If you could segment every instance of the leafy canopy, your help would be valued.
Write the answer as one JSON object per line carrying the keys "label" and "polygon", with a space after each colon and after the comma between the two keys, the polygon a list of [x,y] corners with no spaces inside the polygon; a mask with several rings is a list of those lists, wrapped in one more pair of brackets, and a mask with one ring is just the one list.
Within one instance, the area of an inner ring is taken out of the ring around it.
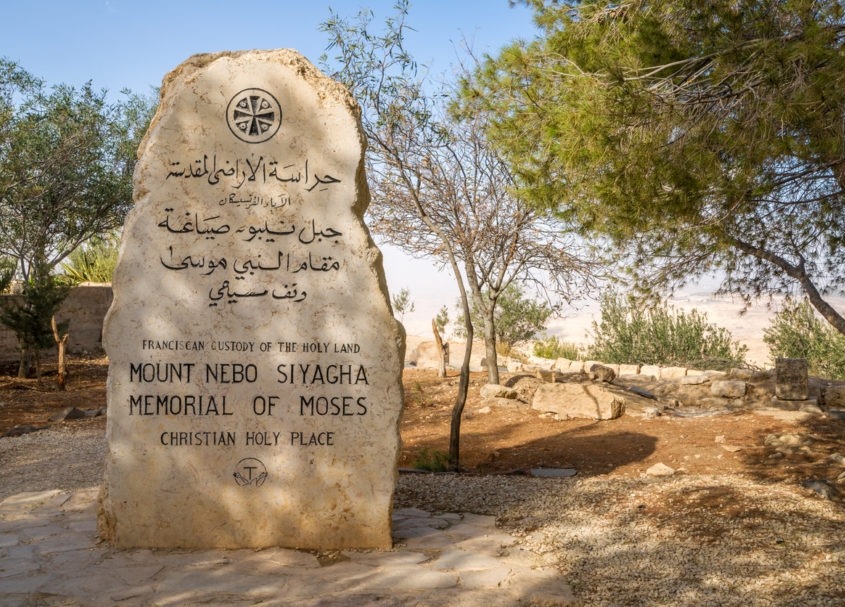
{"label": "leafy canopy", "polygon": [[109,102],[105,91],[96,91],[90,83],[79,88],[63,85],[51,87],[7,60],[0,60],[0,254],[15,260],[17,275],[26,281],[39,271],[50,271],[72,251],[91,237],[111,230],[120,225],[132,202],[132,175],[137,145],[151,117],[154,104],[151,100],[127,92],[119,102]]}
{"label": "leafy canopy", "polygon": [[845,319],[825,301],[824,294],[845,286],[845,72],[843,1],[789,0],[635,0],[623,3],[592,0],[581,2],[529,0],[543,33],[537,40],[510,45],[464,81],[460,112],[486,110],[497,117],[488,133],[506,153],[525,197],[575,219],[589,233],[607,235],[624,248],[637,283],[647,288],[677,285],[696,275],[718,270],[727,277],[721,288],[751,297],[767,293],[802,290],[825,318],[845,334]]}

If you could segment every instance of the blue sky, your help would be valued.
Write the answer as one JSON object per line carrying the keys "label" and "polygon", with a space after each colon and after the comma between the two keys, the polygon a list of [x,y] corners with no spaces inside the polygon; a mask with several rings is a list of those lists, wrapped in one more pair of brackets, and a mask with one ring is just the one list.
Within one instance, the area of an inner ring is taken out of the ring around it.
{"label": "blue sky", "polygon": [[[243,2],[210,0],[28,0],[4,3],[0,32],[0,53],[50,83],[80,84],[92,79],[95,86],[116,92],[125,87],[140,93],[158,85],[165,74],[194,53],[228,50],[294,48],[316,63],[326,47],[326,36],[317,28],[329,15],[329,6],[340,15],[352,16],[365,7],[373,10],[379,23],[392,12],[393,0],[250,0]],[[534,31],[530,10],[522,5],[510,8],[507,0],[418,0],[411,5],[409,23],[416,31],[409,34],[408,45],[420,64],[431,64],[434,74],[448,72],[463,39],[469,40],[476,52],[493,52],[515,37],[529,37]]]}
{"label": "blue sky", "polygon": [[[352,17],[365,7],[374,11],[376,24],[393,13],[394,0],[249,0],[242,2],[215,0],[26,0],[4,3],[0,31],[0,56],[10,59],[48,83],[80,85],[88,81],[116,96],[124,87],[138,93],[150,93],[168,72],[193,54],[228,50],[294,48],[317,65],[328,39],[317,27],[330,15],[329,6],[339,15]],[[506,0],[412,0],[408,23],[415,31],[408,33],[407,46],[420,64],[428,66],[433,77],[449,74],[466,42],[476,54],[494,53],[513,39],[533,37],[532,11],[521,5],[511,8]],[[458,294],[451,275],[424,260],[413,260],[392,249],[383,246],[386,273],[391,293],[408,287],[417,310],[404,318],[409,333],[430,335],[430,320],[444,303],[453,311]]]}

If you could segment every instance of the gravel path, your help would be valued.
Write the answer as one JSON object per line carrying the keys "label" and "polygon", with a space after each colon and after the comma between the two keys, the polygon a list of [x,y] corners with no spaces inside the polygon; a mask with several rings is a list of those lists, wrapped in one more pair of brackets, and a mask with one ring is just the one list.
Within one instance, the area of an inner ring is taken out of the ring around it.
{"label": "gravel path", "polygon": [[[409,474],[401,476],[396,496],[397,508],[414,507],[433,512],[470,512],[495,515],[500,526],[521,538],[522,546],[543,556],[544,563],[557,567],[585,606],[720,606],[845,606],[845,541],[845,508],[796,487],[764,483],[742,476],[677,475],[669,478],[626,478],[602,476],[580,479],[535,479],[516,476],[473,476]],[[66,425],[20,437],[0,439],[0,499],[26,491],[91,487],[100,484],[106,447],[101,423],[95,421]]]}

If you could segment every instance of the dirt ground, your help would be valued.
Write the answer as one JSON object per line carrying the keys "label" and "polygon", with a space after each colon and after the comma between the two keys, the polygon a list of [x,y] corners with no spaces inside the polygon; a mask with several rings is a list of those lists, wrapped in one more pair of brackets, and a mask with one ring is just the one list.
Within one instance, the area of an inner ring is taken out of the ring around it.
{"label": "dirt ground", "polygon": [[[735,411],[687,416],[674,415],[668,410],[655,417],[644,416],[636,405],[618,419],[606,421],[574,420],[562,421],[549,414],[536,411],[523,401],[489,403],[481,399],[479,389],[486,381],[486,374],[473,374],[461,428],[461,466],[467,473],[524,473],[533,468],[573,468],[579,476],[639,476],[656,463],[662,463],[683,474],[744,474],[772,482],[802,483],[811,480],[825,480],[834,486],[845,469],[845,422],[816,414],[811,415],[773,410],[753,401]],[[91,412],[105,406],[107,365],[106,358],[72,358],[69,367],[70,375],[67,392],[59,392],[55,386],[55,370],[48,367],[42,381],[16,379],[13,366],[0,367],[0,436],[19,425],[46,427],[55,424],[98,424],[105,428],[105,417],[93,417],[55,422],[54,417],[72,407]],[[406,404],[401,426],[403,445],[399,467],[413,468],[448,450],[451,414],[458,383],[457,374],[440,380],[434,371],[406,369],[403,376]],[[501,383],[515,383],[521,378],[505,374]]]}

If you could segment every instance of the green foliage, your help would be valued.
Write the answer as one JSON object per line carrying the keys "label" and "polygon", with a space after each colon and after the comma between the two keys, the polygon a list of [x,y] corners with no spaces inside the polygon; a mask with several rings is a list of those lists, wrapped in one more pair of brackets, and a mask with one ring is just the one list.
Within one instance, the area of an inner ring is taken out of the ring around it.
{"label": "green foliage", "polygon": [[[463,81],[462,98],[455,111],[464,115],[486,110],[495,118],[488,131],[512,163],[523,195],[580,223],[586,232],[607,237],[627,256],[637,285],[653,291],[716,270],[727,276],[721,288],[748,296],[804,288],[807,294],[845,285],[845,129],[841,120],[845,99],[845,1],[789,0],[636,0],[631,2],[530,0],[542,33],[535,41],[512,44]],[[823,315],[845,334],[845,318],[826,309]],[[822,300],[812,302],[817,309],[825,307]]]}
{"label": "green foliage", "polygon": [[[512,284],[503,291],[496,301],[494,311],[495,337],[498,345],[506,355],[514,345],[530,340],[545,329],[547,321],[551,317],[555,310],[546,303],[530,299],[525,296],[518,286]],[[483,326],[485,321],[482,309],[477,301],[473,300],[471,319],[474,326]],[[456,332],[460,338],[465,336],[461,329],[463,325],[463,314],[458,319]],[[487,297],[486,292],[481,295]]]}
{"label": "green foliage", "polygon": [[[54,342],[51,326],[51,319],[67,296],[71,286],[69,282],[45,272],[38,272],[35,277],[24,283],[21,298],[7,298],[0,309],[0,322],[14,332],[17,338],[21,357],[19,376],[26,376],[29,371],[30,362],[34,356],[37,360],[37,351],[51,346]],[[59,326],[60,333],[66,331],[66,323]]]}
{"label": "green foliage", "polygon": [[533,349],[534,355],[541,358],[552,359],[564,358],[570,360],[577,360],[581,359],[581,355],[580,348],[575,344],[564,342],[555,336],[550,336],[534,342]]}
{"label": "green foliage", "polygon": [[442,451],[426,448],[422,448],[415,456],[412,466],[413,468],[432,472],[446,472],[449,468],[449,454]]}
{"label": "green foliage", "polygon": [[50,88],[13,64],[0,62],[0,98],[0,254],[15,259],[19,278],[41,280],[33,274],[45,270],[49,272],[84,241],[118,227],[132,203],[132,175],[136,159],[134,153],[152,115],[153,100],[128,93],[119,102],[109,102],[104,91],[96,91],[90,83],[78,88],[60,84]]}
{"label": "green foliage", "polygon": [[68,256],[67,261],[61,264],[62,269],[65,277],[75,285],[83,282],[110,283],[117,263],[119,248],[119,240],[115,237],[96,237],[88,243],[76,249]]}
{"label": "green foliage", "polygon": [[6,257],[0,257],[0,294],[6,293],[8,290],[14,277],[16,265],[15,261]]}
{"label": "green foliage", "polygon": [[714,369],[741,365],[748,348],[733,339],[729,331],[708,322],[706,315],[694,310],[688,313],[674,309],[665,304],[646,304],[629,301],[619,294],[608,293],[601,300],[601,323],[593,322],[594,342],[588,352],[588,357],[608,363],[631,364],[656,364],[686,366]]}
{"label": "green foliage", "polygon": [[787,298],[780,310],[772,320],[770,325],[764,332],[764,341],[769,347],[772,358],[805,358],[808,362],[809,370],[812,375],[832,379],[845,379],[845,336],[835,331],[816,314],[806,299],[799,302]]}
{"label": "green foliage", "polygon": [[434,324],[438,332],[441,336],[445,336],[445,330],[449,323],[449,318],[448,307],[445,305],[443,305],[438,312],[434,320]]}
{"label": "green foliage", "polygon": [[406,288],[402,288],[399,292],[393,295],[392,302],[394,310],[400,314],[400,322],[404,322],[404,317],[406,313],[411,313],[415,311],[415,304],[410,298],[410,291]]}

